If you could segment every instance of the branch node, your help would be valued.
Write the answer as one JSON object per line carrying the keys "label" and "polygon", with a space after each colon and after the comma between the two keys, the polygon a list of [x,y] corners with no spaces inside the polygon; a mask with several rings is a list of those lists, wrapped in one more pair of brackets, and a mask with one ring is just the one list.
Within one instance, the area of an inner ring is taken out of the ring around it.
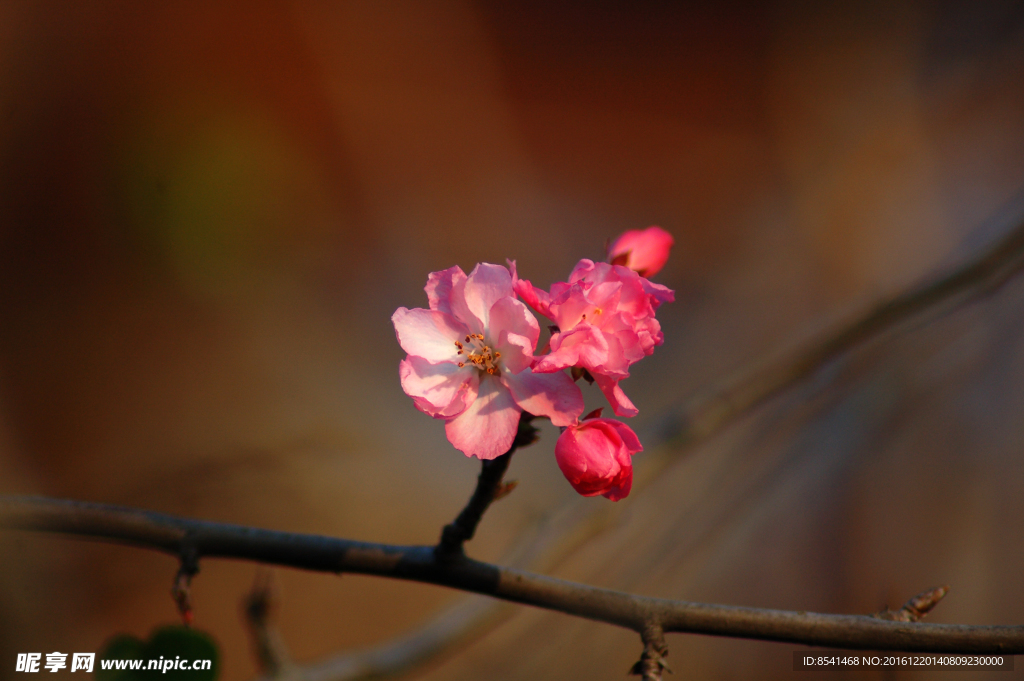
{"label": "branch node", "polygon": [[898,610],[886,610],[873,614],[872,617],[885,620],[907,622],[917,622],[935,607],[946,595],[950,588],[947,584],[924,591],[912,597]]}
{"label": "branch node", "polygon": [[668,654],[668,649],[665,641],[662,627],[660,623],[652,623],[645,626],[640,634],[644,645],[644,649],[638,662],[634,664],[629,673],[630,675],[641,676],[642,681],[662,681],[663,672],[672,672],[664,659]]}
{"label": "branch node", "polygon": [[191,599],[190,588],[192,577],[199,572],[199,552],[191,536],[186,535],[180,546],[180,566],[175,578],[171,591],[171,595],[178,609],[180,615],[185,626],[191,626],[194,620]]}
{"label": "branch node", "polygon": [[518,486],[519,482],[518,480],[513,480],[500,483],[495,492],[493,501],[497,501],[503,498],[509,494]]}

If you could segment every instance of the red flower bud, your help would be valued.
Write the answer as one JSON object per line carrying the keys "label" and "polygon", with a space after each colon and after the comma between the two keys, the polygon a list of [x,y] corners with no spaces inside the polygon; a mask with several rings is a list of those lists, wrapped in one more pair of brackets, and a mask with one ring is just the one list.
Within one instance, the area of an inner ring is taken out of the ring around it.
{"label": "red flower bud", "polygon": [[670,250],[674,243],[674,239],[668,232],[657,226],[653,226],[643,230],[631,230],[624,233],[610,245],[607,262],[617,265],[622,265],[636,271],[643,277],[651,277],[662,268],[668,259]]}
{"label": "red flower bud", "polygon": [[632,482],[632,471],[631,456],[643,449],[636,435],[626,424],[612,419],[594,418],[568,426],[561,435],[555,445],[556,460],[564,475],[576,491],[584,496],[594,496],[600,494],[615,502],[629,495]]}

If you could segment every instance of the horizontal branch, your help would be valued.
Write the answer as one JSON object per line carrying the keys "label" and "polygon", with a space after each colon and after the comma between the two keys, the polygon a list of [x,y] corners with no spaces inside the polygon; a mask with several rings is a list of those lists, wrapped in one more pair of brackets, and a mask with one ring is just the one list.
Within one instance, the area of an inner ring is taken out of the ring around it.
{"label": "horizontal branch", "polygon": [[371,543],[314,535],[272,531],[230,524],[193,520],[164,514],[109,505],[35,497],[0,495],[0,528],[69,534],[158,550],[178,557],[231,558],[316,571],[366,574],[436,584],[612,624],[641,632],[656,623],[666,632],[682,632],[777,641],[835,648],[949,653],[1024,654],[1024,626],[981,626],[926,624],[883,620],[866,616],[832,615],[706,604],[645,597],[571,582],[464,558],[438,560],[433,546],[401,546]]}

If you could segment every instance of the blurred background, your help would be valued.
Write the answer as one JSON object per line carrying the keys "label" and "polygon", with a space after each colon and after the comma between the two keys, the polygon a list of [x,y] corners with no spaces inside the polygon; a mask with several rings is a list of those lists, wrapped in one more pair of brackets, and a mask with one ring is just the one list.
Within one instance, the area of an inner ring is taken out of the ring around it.
{"label": "blurred background", "polygon": [[[1008,1],[776,3],[476,2],[23,2],[0,2],[0,492],[40,494],[129,505],[208,519],[394,543],[432,543],[468,497],[479,466],[448,445],[442,425],[419,413],[400,389],[391,314],[397,306],[423,307],[429,271],[516,258],[521,275],[542,286],[565,278],[579,257],[601,258],[607,238],[658,223],[677,238],[672,258],[656,279],[677,291],[677,302],[659,310],[667,341],[623,385],[642,413],[629,424],[655,444],[662,415],[750,361],[779,352],[972,255],[1022,215],[1014,200],[1024,187],[1024,4]],[[954,587],[931,621],[1024,624],[1024,281],[1012,280],[990,297],[868,347],[688,453],[647,487],[618,504],[604,530],[551,569],[560,576],[656,596],[799,610],[869,613],[944,582]],[[133,549],[5,531],[0,536],[0,659],[7,675],[16,652],[96,651],[116,632],[144,635],[178,618],[168,592],[178,565],[170,557]],[[409,632],[459,595],[444,588],[274,569],[281,635],[300,663]],[[408,676],[417,679],[623,678],[641,650],[631,631],[511,606],[503,623]],[[554,464],[550,427],[539,444],[516,455],[510,474],[521,486],[489,513],[469,552],[496,561],[522,534],[575,495]],[[257,674],[239,607],[258,571],[252,564],[206,560],[193,588],[197,625],[219,639],[227,681]],[[670,663],[680,678],[790,678],[794,646],[669,635]],[[587,409],[604,404],[592,390]]]}

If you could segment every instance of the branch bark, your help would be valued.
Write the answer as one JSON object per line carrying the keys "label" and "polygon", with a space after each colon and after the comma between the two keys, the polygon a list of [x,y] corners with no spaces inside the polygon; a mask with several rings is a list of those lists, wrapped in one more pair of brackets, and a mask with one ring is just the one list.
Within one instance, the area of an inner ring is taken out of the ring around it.
{"label": "branch bark", "polygon": [[360,573],[435,584],[547,609],[627,628],[642,634],[659,625],[664,632],[692,633],[787,642],[834,648],[982,654],[1024,654],[1024,626],[983,626],[928,624],[882,620],[868,616],[818,614],[699,603],[651,598],[585,585],[485,563],[462,556],[455,559],[439,559],[433,547],[377,544],[315,535],[280,532],[237,525],[189,519],[154,512],[100,504],[46,498],[0,495],[0,527],[75,535],[158,550],[179,557],[187,550],[195,550],[198,558],[231,558],[315,571]]}

